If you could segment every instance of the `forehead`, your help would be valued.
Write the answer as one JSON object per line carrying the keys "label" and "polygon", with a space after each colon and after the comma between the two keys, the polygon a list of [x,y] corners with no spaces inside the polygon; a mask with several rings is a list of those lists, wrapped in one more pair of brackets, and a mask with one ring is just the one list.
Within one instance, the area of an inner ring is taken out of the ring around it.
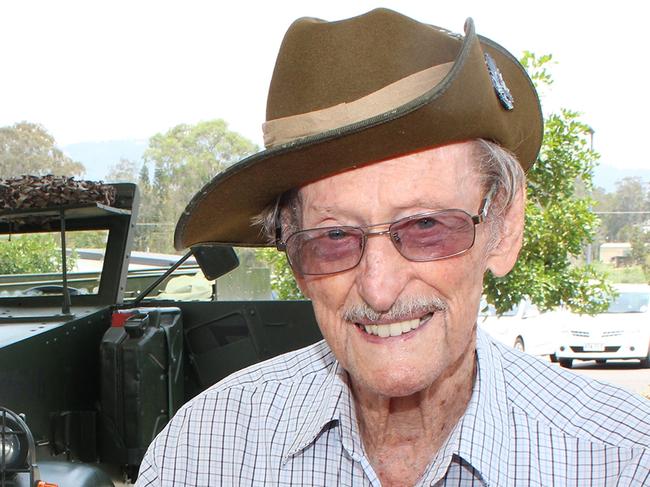
{"label": "forehead", "polygon": [[481,196],[474,146],[472,142],[463,142],[435,148],[376,163],[329,177],[304,186],[300,191],[303,209],[307,215],[311,212],[326,214],[341,212],[358,213],[381,213],[381,209],[388,211],[403,209],[439,209],[452,207],[471,210]]}

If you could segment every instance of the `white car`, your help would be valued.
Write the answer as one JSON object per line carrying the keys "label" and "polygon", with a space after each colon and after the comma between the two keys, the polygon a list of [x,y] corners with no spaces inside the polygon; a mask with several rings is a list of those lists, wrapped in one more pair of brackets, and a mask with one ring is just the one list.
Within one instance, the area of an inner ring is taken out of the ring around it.
{"label": "white car", "polygon": [[486,302],[482,301],[477,322],[480,327],[497,340],[516,349],[535,355],[548,355],[554,360],[554,354],[558,344],[558,321],[553,318],[555,312],[541,313],[537,307],[528,300],[523,300],[510,310],[498,316],[492,305],[486,306]]}
{"label": "white car", "polygon": [[575,360],[595,360],[601,364],[610,359],[639,359],[643,368],[650,368],[650,286],[637,284],[619,284],[614,286],[618,294],[605,312],[594,316],[567,314],[567,318],[562,327],[561,341],[556,354],[561,366],[570,368]]}

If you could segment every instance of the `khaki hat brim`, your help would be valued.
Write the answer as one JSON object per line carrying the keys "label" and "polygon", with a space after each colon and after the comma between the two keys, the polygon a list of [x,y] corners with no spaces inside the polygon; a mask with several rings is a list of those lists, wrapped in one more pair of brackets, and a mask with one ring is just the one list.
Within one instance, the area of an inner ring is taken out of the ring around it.
{"label": "khaki hat brim", "polygon": [[[293,141],[255,154],[239,162],[217,175],[194,196],[181,216],[175,230],[174,245],[179,250],[201,243],[213,242],[237,246],[269,246],[259,227],[251,226],[251,220],[284,192],[337,173],[401,155],[455,142],[480,138],[494,141],[515,154],[526,171],[535,160],[542,142],[543,122],[538,97],[530,79],[518,61],[506,50],[491,40],[476,35],[472,20],[468,19],[464,38],[449,73],[431,90],[395,109],[357,123]],[[494,84],[486,67],[485,52],[493,58],[514,101],[512,110],[506,109],[494,90]]]}

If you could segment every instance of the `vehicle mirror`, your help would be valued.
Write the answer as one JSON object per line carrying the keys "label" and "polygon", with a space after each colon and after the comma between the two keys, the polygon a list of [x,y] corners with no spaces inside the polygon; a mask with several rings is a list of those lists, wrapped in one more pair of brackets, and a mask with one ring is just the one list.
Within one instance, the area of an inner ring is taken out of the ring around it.
{"label": "vehicle mirror", "polygon": [[214,280],[239,266],[239,260],[233,248],[229,246],[212,244],[203,244],[192,247],[192,253],[207,280]]}

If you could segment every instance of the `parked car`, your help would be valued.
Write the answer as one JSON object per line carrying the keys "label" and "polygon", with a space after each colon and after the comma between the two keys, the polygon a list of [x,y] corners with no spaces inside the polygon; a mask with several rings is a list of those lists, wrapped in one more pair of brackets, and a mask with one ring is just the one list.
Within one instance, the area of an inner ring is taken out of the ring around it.
{"label": "parked car", "polygon": [[641,367],[650,368],[650,286],[637,284],[620,284],[615,286],[618,295],[611,302],[608,309],[603,313],[592,316],[568,314],[562,328],[560,345],[557,351],[557,356],[561,366],[570,368],[575,360],[595,360],[601,364],[611,359],[639,359]]}
{"label": "parked car", "polygon": [[554,354],[558,344],[558,333],[557,320],[552,319],[556,312],[542,313],[529,299],[524,299],[520,303],[501,315],[497,315],[495,308],[483,301],[479,312],[478,325],[494,338],[499,341],[516,349],[535,355],[549,355],[551,360],[555,360]]}

